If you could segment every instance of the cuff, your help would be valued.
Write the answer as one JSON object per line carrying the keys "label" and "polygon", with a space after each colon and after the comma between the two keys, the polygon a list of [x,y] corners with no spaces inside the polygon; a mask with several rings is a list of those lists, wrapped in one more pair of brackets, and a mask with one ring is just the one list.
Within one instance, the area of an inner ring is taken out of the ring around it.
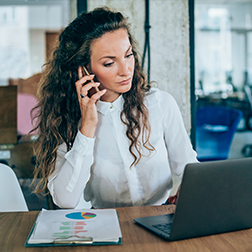
{"label": "cuff", "polygon": [[95,138],[90,138],[83,135],[79,130],[76,136],[75,141],[74,141],[72,149],[76,150],[77,152],[83,156],[86,155],[93,155],[94,144],[95,142]]}

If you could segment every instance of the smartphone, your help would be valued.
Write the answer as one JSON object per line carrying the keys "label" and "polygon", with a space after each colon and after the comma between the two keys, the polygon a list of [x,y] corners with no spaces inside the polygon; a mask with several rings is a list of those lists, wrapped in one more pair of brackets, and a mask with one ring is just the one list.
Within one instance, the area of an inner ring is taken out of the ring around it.
{"label": "smartphone", "polygon": [[[93,95],[95,92],[93,92],[93,89],[95,89],[96,92],[98,92],[100,91],[98,87],[97,87],[93,88],[89,91],[90,94],[88,95]],[[84,65],[83,68],[85,75],[89,76],[90,75],[88,71]],[[92,79],[91,82],[94,82]]]}

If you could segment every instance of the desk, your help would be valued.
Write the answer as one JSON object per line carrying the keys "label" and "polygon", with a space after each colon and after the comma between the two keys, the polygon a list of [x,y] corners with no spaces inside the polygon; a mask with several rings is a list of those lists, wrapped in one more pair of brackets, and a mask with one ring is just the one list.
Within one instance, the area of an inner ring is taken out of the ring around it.
{"label": "desk", "polygon": [[38,212],[36,211],[17,213],[0,213],[0,247],[2,252],[10,252],[15,251],[20,252],[25,251],[25,252],[66,251],[76,252],[77,251],[103,251],[116,252],[120,251],[135,252],[150,252],[174,251],[178,252],[213,251],[229,252],[234,251],[252,251],[252,229],[198,238],[173,242],[168,242],[137,225],[134,223],[133,218],[154,215],[170,213],[174,212],[174,206],[168,206],[153,206],[117,208],[122,234],[122,245],[94,246],[60,247],[41,247],[25,248],[24,244],[37,216]]}

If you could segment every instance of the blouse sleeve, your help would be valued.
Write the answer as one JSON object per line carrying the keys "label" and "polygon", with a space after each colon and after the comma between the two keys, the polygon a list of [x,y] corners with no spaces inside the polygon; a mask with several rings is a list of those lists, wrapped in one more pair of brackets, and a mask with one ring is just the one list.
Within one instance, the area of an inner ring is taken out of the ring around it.
{"label": "blouse sleeve", "polygon": [[162,108],[166,108],[163,114],[163,120],[164,136],[167,148],[170,164],[172,170],[176,176],[182,177],[184,170],[186,164],[198,162],[196,157],[197,155],[193,149],[187,132],[185,128],[182,116],[178,106],[174,98],[169,94],[165,92],[160,100],[161,104],[160,104]]}
{"label": "blouse sleeve", "polygon": [[61,208],[75,208],[79,202],[80,198],[83,194],[83,191],[90,177],[90,170],[93,160],[94,138],[89,138],[83,135],[79,131],[77,134],[71,150],[67,152],[66,148],[66,144],[62,144],[57,151],[57,158],[55,167],[55,171],[50,175],[48,182],[48,188],[50,192],[54,203]]}

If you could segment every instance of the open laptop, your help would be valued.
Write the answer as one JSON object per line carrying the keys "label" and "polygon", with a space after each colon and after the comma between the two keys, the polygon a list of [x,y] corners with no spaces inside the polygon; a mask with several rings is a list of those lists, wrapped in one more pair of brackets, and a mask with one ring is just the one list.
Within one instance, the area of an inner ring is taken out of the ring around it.
{"label": "open laptop", "polygon": [[134,219],[135,222],[141,225],[168,240],[172,241],[221,233],[250,228],[252,227],[252,158],[239,159],[216,161],[197,163],[186,165],[182,181],[176,208],[175,213],[171,214],[138,218]]}

